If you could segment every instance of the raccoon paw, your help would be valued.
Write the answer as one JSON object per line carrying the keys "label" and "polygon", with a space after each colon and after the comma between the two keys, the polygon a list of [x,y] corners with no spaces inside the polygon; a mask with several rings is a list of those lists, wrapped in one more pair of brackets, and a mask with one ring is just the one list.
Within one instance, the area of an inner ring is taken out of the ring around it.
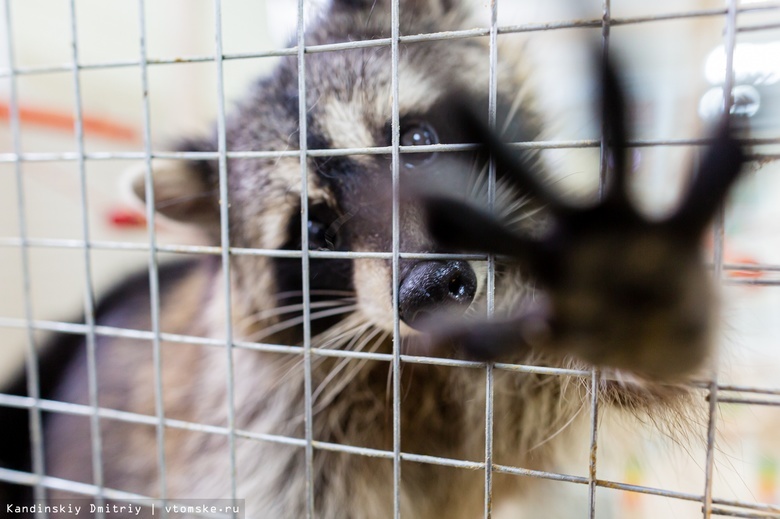
{"label": "raccoon paw", "polygon": [[560,199],[532,174],[510,147],[502,142],[463,104],[461,117],[472,138],[490,151],[499,172],[520,193],[532,195],[548,208],[552,223],[543,237],[521,236],[487,210],[431,192],[421,194],[430,232],[439,245],[445,249],[496,254],[514,264],[534,278],[546,294],[547,305],[501,322],[487,321],[444,334],[470,357],[491,360],[526,349],[540,348],[573,355],[593,365],[626,369],[655,378],[669,379],[689,374],[705,359],[710,347],[715,305],[708,271],[700,256],[700,242],[706,228],[739,173],[744,157],[738,141],[731,136],[728,120],[724,120],[707,149],[691,185],[677,209],[665,219],[652,222],[633,206],[627,191],[627,133],[624,96],[613,68],[605,62],[602,69],[602,103],[604,142],[612,175],[599,202],[589,207],[576,207]]}

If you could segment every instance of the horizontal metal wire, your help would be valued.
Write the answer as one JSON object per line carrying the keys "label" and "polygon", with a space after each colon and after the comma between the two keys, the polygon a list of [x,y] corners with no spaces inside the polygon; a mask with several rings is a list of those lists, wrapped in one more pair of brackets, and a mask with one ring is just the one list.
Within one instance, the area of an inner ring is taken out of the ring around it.
{"label": "horizontal metal wire", "polygon": [[742,264],[736,263],[724,263],[723,268],[727,270],[735,270],[756,272],[757,271],[780,272],[780,265],[775,264],[761,263]]}
{"label": "horizontal metal wire", "polygon": [[[98,161],[111,160],[146,160],[147,154],[142,151],[89,152],[82,155],[77,152],[59,152],[0,153],[0,163],[31,162],[64,162],[77,161],[81,159]],[[601,140],[591,139],[575,140],[533,141],[506,143],[509,147],[521,150],[537,150],[599,148]],[[368,147],[317,149],[308,150],[307,155],[313,157],[333,157],[357,155],[390,155],[393,149],[387,145]],[[680,138],[678,139],[637,139],[627,142],[626,146],[635,148],[669,146],[705,146],[716,142],[711,138]],[[413,146],[400,146],[400,153],[407,154],[441,152],[460,152],[478,150],[480,145],[473,143],[437,144]],[[227,151],[226,156],[232,159],[275,159],[284,157],[297,158],[301,152],[292,148],[287,150]],[[159,159],[190,160],[217,160],[220,156],[219,152],[171,151],[152,151],[149,157]],[[739,139],[744,146],[780,145],[780,138],[748,138]],[[748,160],[762,161],[776,160],[776,154],[759,154],[747,155]]]}
{"label": "horizontal metal wire", "polygon": [[737,28],[737,32],[751,32],[780,29],[780,23],[771,23],[767,24],[759,24],[742,26]]}
{"label": "horizontal metal wire", "polygon": [[[100,418],[111,419],[127,423],[155,426],[160,423],[159,417],[152,415],[148,415],[95,406],[41,399],[36,402],[33,398],[0,393],[0,405],[23,409],[38,408],[44,411],[77,416],[92,416],[95,412]],[[220,435],[229,435],[230,428],[219,426],[168,418],[163,418],[162,423],[167,427],[194,432],[201,432]],[[236,435],[247,439],[298,446],[305,446],[305,439],[292,437],[236,430]]]}
{"label": "horizontal metal wire", "polygon": [[107,488],[65,479],[49,476],[38,476],[31,473],[13,470],[0,467],[0,480],[12,483],[31,486],[40,485],[50,489],[54,489],[87,496],[96,496],[100,495],[106,498],[116,500],[131,500],[152,499],[154,498],[141,495]]}
{"label": "horizontal metal wire", "polygon": [[769,513],[753,513],[736,511],[732,511],[717,507],[712,510],[713,515],[723,516],[738,517],[750,519],[780,519],[780,514],[771,512]]}
{"label": "horizontal metal wire", "polygon": [[[85,247],[95,250],[149,251],[150,245],[146,242],[129,242],[95,241],[86,242],[82,240],[60,239],[48,239],[28,238],[23,240],[19,238],[0,238],[0,247],[11,247],[81,249]],[[310,257],[318,259],[390,259],[392,253],[388,252],[354,251],[317,251],[313,250],[309,252]],[[197,255],[222,255],[222,248],[218,246],[184,245],[173,245],[157,244],[154,249],[159,252],[177,253]],[[299,250],[262,249],[251,249],[232,247],[228,250],[231,255],[245,255],[262,256],[274,258],[301,258],[303,253]],[[409,259],[450,260],[454,259],[467,260],[486,260],[487,256],[483,254],[425,253],[411,253],[401,253],[402,258]]]}
{"label": "horizontal metal wire", "polygon": [[[601,487],[682,500],[698,502],[702,501],[703,495],[694,494],[668,490],[655,487],[649,487],[629,484],[607,480],[597,479],[595,482],[597,486]],[[494,471],[513,475],[524,476],[555,481],[562,481],[585,485],[589,484],[589,478],[585,476],[577,476],[495,464]],[[758,510],[770,513],[780,512],[780,505],[721,499],[715,498],[712,503],[726,506],[737,507],[753,510]]]}
{"label": "horizontal metal wire", "polygon": [[[612,26],[619,26],[664,21],[723,16],[728,12],[724,7],[714,9],[703,9],[636,17],[612,17],[607,20],[599,18],[504,26],[498,28],[499,35],[577,28],[600,28],[606,23]],[[20,67],[0,69],[0,77],[71,72],[76,68],[80,70],[93,70],[142,66],[140,60],[120,60],[115,61],[84,64],[80,63],[76,66],[72,63]],[[400,36],[400,43],[426,42],[481,37],[489,37],[490,28],[473,29]],[[371,40],[361,40],[327,44],[306,46],[303,51],[308,54],[385,46],[389,47],[392,42],[391,37]],[[269,58],[285,56],[296,56],[299,48],[295,47],[248,53],[224,53],[220,59],[224,61],[233,60]],[[166,58],[150,58],[146,60],[146,66],[214,62],[218,59],[213,55],[181,56]],[[773,2],[738,7],[738,13],[745,13],[780,9],[780,3]]]}
{"label": "horizontal metal wire", "polygon": [[[87,242],[78,239],[36,238],[0,237],[0,247],[56,248],[67,249],[82,249],[86,247],[95,250],[118,250],[148,252],[150,248],[149,242],[126,242],[91,240]],[[308,252],[309,256],[316,259],[392,259],[392,252],[312,250]],[[200,255],[221,255],[222,251],[220,246],[157,244],[154,250],[161,252]],[[487,255],[483,254],[400,252],[400,258],[405,259],[448,260],[487,260]],[[302,252],[298,250],[262,249],[231,247],[228,252],[232,255],[252,255],[276,258],[302,258]],[[780,264],[750,264],[730,263],[723,266],[723,271],[780,272]],[[765,282],[776,284],[774,280],[732,280],[724,279],[724,282],[743,283],[749,284]]]}
{"label": "horizontal metal wire", "polygon": [[730,510],[718,507],[713,507],[711,510],[711,514],[716,516],[733,517],[752,519],[778,519],[780,515],[771,512],[767,513],[755,513]]}
{"label": "horizontal metal wire", "polygon": [[[14,247],[68,249],[82,250],[86,247],[93,250],[118,250],[142,252],[148,252],[151,245],[147,242],[122,242],[93,240],[86,242],[82,240],[66,239],[0,237],[0,247]],[[392,259],[392,252],[352,251],[312,251],[308,253],[311,259]],[[217,246],[162,244],[156,244],[155,251],[168,253],[218,256],[222,254],[222,248]],[[403,252],[399,254],[402,259],[419,260],[457,260],[486,261],[488,257],[483,254],[437,253],[407,253]],[[300,259],[303,255],[300,250],[254,249],[231,247],[228,254],[239,256],[244,255],[277,258]],[[730,286],[756,286],[773,287],[780,286],[780,279],[740,279],[724,277],[720,283]],[[727,264],[722,269],[724,273],[745,271],[756,272],[780,272],[780,265],[766,264],[759,265],[749,264]]]}
{"label": "horizontal metal wire", "polygon": [[780,388],[772,388],[758,389],[754,387],[749,386],[735,385],[723,384],[719,386],[720,391],[735,392],[746,392],[763,394],[770,395],[780,396]]}
{"label": "horizontal metal wire", "polygon": [[745,286],[754,286],[773,287],[780,286],[780,280],[773,280],[751,279],[723,279],[722,284],[730,286],[740,285]]}
{"label": "horizontal metal wire", "polygon": [[713,504],[717,505],[761,511],[771,515],[766,515],[758,516],[767,519],[770,517],[777,519],[780,512],[780,505],[776,504],[758,503],[752,503],[735,500],[730,500],[714,498],[713,500]]}
{"label": "horizontal metal wire", "polygon": [[[82,335],[88,333],[90,327],[84,324],[53,321],[36,320],[31,322],[21,319],[0,317],[0,328],[24,328],[30,325],[31,329]],[[469,368],[485,368],[485,363],[465,360],[420,356],[402,355],[401,359],[406,363]],[[391,360],[392,356],[388,354],[319,348],[311,348],[312,353],[320,356],[383,361]],[[154,336],[153,332],[100,325],[95,325],[94,330],[96,335],[100,336],[128,338],[142,340],[152,340]],[[583,371],[533,366],[523,366],[507,364],[500,364],[497,369],[503,369],[548,375],[589,376],[589,371]],[[272,353],[303,354],[302,346],[294,346],[233,341],[234,347]],[[185,344],[225,347],[224,340],[174,334],[162,332],[159,337],[164,341]]]}
{"label": "horizontal metal wire", "polygon": [[754,399],[731,397],[722,397],[718,396],[718,403],[744,404],[745,405],[756,405],[775,406],[780,407],[780,401],[775,401],[763,399]]}

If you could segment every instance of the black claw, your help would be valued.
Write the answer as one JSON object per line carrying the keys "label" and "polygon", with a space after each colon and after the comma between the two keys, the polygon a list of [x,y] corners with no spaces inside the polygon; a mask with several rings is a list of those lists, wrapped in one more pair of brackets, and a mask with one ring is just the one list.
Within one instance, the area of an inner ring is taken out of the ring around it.
{"label": "black claw", "polygon": [[713,142],[708,148],[697,169],[694,179],[678,209],[667,221],[668,228],[683,235],[694,239],[701,235],[723,201],[729,189],[738,176],[745,158],[744,153],[738,141],[731,136],[727,119],[720,127]]}
{"label": "black claw", "polygon": [[626,207],[630,206],[627,189],[627,178],[629,171],[627,164],[627,157],[628,127],[626,113],[626,103],[619,79],[609,59],[605,58],[602,62],[602,129],[604,142],[611,167],[612,176],[604,198],[607,203]]}

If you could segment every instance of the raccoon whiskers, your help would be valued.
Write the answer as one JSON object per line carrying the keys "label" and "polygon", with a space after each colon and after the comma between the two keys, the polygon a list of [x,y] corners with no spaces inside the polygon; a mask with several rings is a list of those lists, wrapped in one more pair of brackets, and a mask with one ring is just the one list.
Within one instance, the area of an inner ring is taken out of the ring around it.
{"label": "raccoon whiskers", "polygon": [[[316,402],[332,380],[346,367],[350,359],[345,358],[340,360],[337,364],[319,384],[312,394],[312,401]],[[351,351],[361,351],[363,346],[365,345],[365,341],[354,350],[352,348],[355,344],[365,333],[370,326],[365,326],[355,333],[351,340],[347,343],[343,349]],[[314,409],[315,412],[321,411],[332,399],[344,387],[340,387],[334,392],[329,393],[330,398],[326,398],[325,401],[318,402]],[[318,357],[316,364],[320,364],[327,358],[323,357]],[[343,383],[347,382],[350,377],[346,377],[340,382],[339,387]],[[336,350],[341,348],[332,348]]]}
{"label": "raccoon whiskers", "polygon": [[[304,322],[304,315],[298,315],[298,316],[288,319],[262,329],[248,336],[245,340],[256,342],[280,332],[294,327],[300,325]],[[310,321],[346,314],[353,312],[359,308],[358,304],[354,304],[341,307],[332,308],[318,312],[314,312],[310,314]]]}
{"label": "raccoon whiskers", "polygon": [[554,439],[566,430],[579,416],[586,407],[588,402],[584,400],[578,408],[570,415],[561,413],[559,417],[569,417],[563,424],[546,436],[545,438],[528,448],[528,452],[541,447]]}
{"label": "raccoon whiskers", "polygon": [[[355,297],[355,292],[347,290],[319,289],[309,289],[308,294],[315,296],[340,296],[346,298]],[[275,296],[277,300],[281,300],[296,297],[303,297],[304,292],[300,290],[291,290],[293,291],[278,292]]]}
{"label": "raccoon whiskers", "polygon": [[498,130],[500,135],[503,136],[508,132],[510,126],[517,116],[521,106],[526,100],[526,94],[521,87],[517,94],[513,100],[506,117],[503,126]]}
{"label": "raccoon whiskers", "polygon": [[506,206],[505,210],[507,214],[506,223],[512,226],[516,226],[527,220],[532,219],[543,212],[543,207],[537,207],[532,209],[528,209],[527,206],[530,202],[529,197],[519,197],[519,198],[511,200],[511,203]]}
{"label": "raccoon whiskers", "polygon": [[467,187],[467,198],[470,199],[487,198],[488,178],[488,164],[480,161],[476,157],[472,163],[468,177],[469,181],[469,185]]}
{"label": "raccoon whiskers", "polygon": [[[312,337],[312,345],[319,349],[337,349],[350,351],[375,353],[386,340],[390,333],[377,327],[358,314],[354,313],[322,333]],[[320,413],[339,396],[364,368],[369,359],[360,359],[350,368],[343,372],[354,359],[344,358],[338,360],[319,383],[312,393],[312,401],[316,403],[312,410],[315,414]],[[328,363],[333,358],[323,355],[316,355],[313,359],[313,367],[321,374],[327,369]],[[288,373],[300,366],[303,361],[302,357],[296,356],[278,366]],[[336,379],[336,384],[331,386]]]}
{"label": "raccoon whiskers", "polygon": [[[351,349],[354,344],[359,340],[372,325],[356,314],[352,314],[319,335],[312,337],[312,346],[323,349],[327,348],[332,349]],[[297,368],[303,364],[303,358],[299,355],[291,355],[280,361],[277,367],[284,373],[279,379],[280,383],[284,380]],[[329,357],[317,356],[313,360],[314,366],[319,365]],[[278,386],[274,385],[274,389]],[[348,338],[349,340],[345,345]]]}
{"label": "raccoon whiskers", "polygon": [[[509,226],[517,226],[524,221],[535,217],[539,212],[543,211],[543,207],[539,206],[529,209],[528,206],[532,199],[528,196],[522,196],[505,180],[497,179],[495,189],[495,214]],[[478,163],[475,158],[469,177],[469,184],[466,191],[468,200],[478,200],[487,201],[487,196],[489,184],[488,169],[488,163]]]}
{"label": "raccoon whiskers", "polygon": [[[239,325],[245,324],[248,328],[267,319],[281,315],[302,311],[305,305],[302,302],[297,304],[287,305],[264,310],[244,317],[244,321],[249,321],[248,323],[240,321]],[[353,304],[356,298],[344,298],[335,300],[310,302],[309,307],[313,309],[317,309],[337,307],[343,306],[347,304]]]}
{"label": "raccoon whiskers", "polygon": [[[317,402],[312,412],[317,413],[321,411],[334,400],[364,367],[369,359],[360,359],[347,373],[342,376],[336,385],[326,392],[328,385],[350,364],[350,359],[340,359],[338,364],[334,367],[322,381],[312,395],[312,400]],[[345,349],[352,351],[364,351],[365,346],[371,343],[368,353],[375,353],[381,344],[386,340],[390,333],[368,325],[362,332],[351,339]],[[318,401],[321,395],[322,399]]]}
{"label": "raccoon whiskers", "polygon": [[[339,349],[350,349],[363,333],[374,326],[358,313],[354,313],[320,334],[313,338],[313,342],[318,348]],[[349,340],[345,347],[344,340]]]}

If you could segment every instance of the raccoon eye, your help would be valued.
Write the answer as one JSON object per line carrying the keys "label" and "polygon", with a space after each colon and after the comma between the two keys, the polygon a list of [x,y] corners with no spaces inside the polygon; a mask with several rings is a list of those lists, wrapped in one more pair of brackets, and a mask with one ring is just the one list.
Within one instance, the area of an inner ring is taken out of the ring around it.
{"label": "raccoon eye", "polygon": [[329,210],[318,207],[314,207],[310,211],[308,223],[307,221],[309,249],[316,250],[337,250],[340,245],[340,240],[335,223],[337,220],[336,216]]}
{"label": "raccoon eye", "polygon": [[[438,136],[432,126],[425,122],[421,121],[416,121],[402,125],[400,136],[400,146],[417,146],[439,144]],[[429,153],[406,153],[402,155],[404,164],[408,168],[415,168],[431,161],[436,156],[434,151]]]}
{"label": "raccoon eye", "polygon": [[319,221],[313,220],[308,220],[308,241],[310,249],[319,249],[323,248],[327,241],[327,227]]}

